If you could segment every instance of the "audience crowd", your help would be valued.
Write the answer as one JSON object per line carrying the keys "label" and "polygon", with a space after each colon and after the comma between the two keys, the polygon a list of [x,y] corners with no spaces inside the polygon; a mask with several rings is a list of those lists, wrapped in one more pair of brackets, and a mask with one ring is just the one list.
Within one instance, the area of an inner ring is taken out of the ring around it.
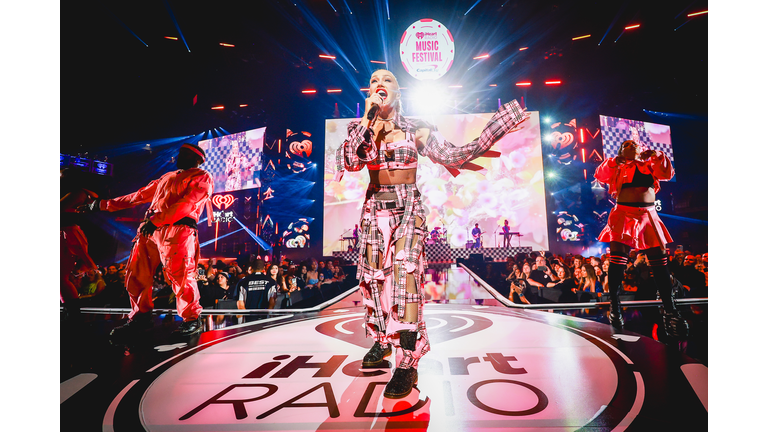
{"label": "audience crowd", "polygon": [[[506,265],[502,269],[490,263],[486,264],[485,272],[480,276],[515,303],[527,304],[608,301],[608,255],[587,257],[568,254],[563,256],[547,253],[533,252],[529,254],[522,253],[507,259]],[[694,255],[688,251],[676,250],[669,257],[672,280],[676,298],[693,297],[707,297],[708,279],[708,254]],[[632,250],[619,295],[630,300],[656,300],[656,288],[651,276],[651,270],[645,253]]]}
{"label": "audience crowd", "polygon": [[[248,263],[242,265],[233,259],[204,259],[198,264],[197,281],[203,307],[209,309],[276,309],[306,306],[311,299],[315,304],[320,299],[336,295],[356,285],[352,271],[345,271],[339,259],[317,260],[313,258],[299,264],[284,260],[278,264],[266,262],[258,257],[252,256]],[[100,267],[96,270],[73,273],[72,278],[79,290],[82,307],[131,307],[125,286],[125,262]],[[158,266],[153,283],[153,297],[155,309],[175,308],[175,301],[173,291],[163,272],[162,266]],[[260,284],[248,283],[256,279],[265,280]]]}

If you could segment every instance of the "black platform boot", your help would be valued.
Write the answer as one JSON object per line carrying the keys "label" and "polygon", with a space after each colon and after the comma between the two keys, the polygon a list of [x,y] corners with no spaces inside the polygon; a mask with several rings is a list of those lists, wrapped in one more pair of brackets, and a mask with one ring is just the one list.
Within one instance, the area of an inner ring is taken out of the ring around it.
{"label": "black platform boot", "polygon": [[121,326],[114,328],[110,333],[110,337],[116,340],[120,340],[136,336],[152,328],[153,326],[151,313],[137,313],[127,322]]}
{"label": "black platform boot", "polygon": [[672,290],[671,276],[667,264],[667,259],[665,256],[661,257],[654,257],[648,256],[653,274],[653,278],[657,288],[659,296],[663,304],[661,312],[664,331],[670,338],[682,340],[688,337],[689,333],[689,327],[687,321],[683,318],[681,313],[675,306]]}
{"label": "black platform boot", "polygon": [[[408,396],[413,388],[417,384],[418,378],[418,374],[416,368],[396,368],[392,377],[385,388],[384,395],[385,398],[396,399],[404,398]],[[400,344],[402,349],[410,351],[415,351],[417,332],[404,332],[400,334]]]}
{"label": "black platform boot", "polygon": [[624,325],[619,296],[624,278],[624,274],[628,261],[628,255],[618,252],[612,252],[609,259],[608,280],[608,289],[610,297],[610,307],[609,320],[612,326],[617,329],[622,329]]}
{"label": "black platform boot", "polygon": [[383,345],[376,341],[369,351],[365,355],[362,362],[362,367],[375,367],[382,363],[385,357],[389,356],[392,352],[390,344]]}

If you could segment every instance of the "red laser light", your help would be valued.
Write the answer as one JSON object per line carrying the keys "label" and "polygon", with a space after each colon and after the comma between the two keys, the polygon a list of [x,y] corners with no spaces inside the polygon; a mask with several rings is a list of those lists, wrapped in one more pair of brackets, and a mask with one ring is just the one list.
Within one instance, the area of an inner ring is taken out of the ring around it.
{"label": "red laser light", "polygon": [[246,107],[249,105],[245,104],[240,104],[239,107]]}
{"label": "red laser light", "polygon": [[557,85],[561,84],[561,81],[559,80],[553,80],[549,81],[545,81],[545,84],[548,85]]}
{"label": "red laser light", "polygon": [[580,128],[580,141],[583,145],[584,141],[584,132],[583,128]]}
{"label": "red laser light", "polygon": [[582,161],[584,164],[586,160],[585,153],[585,149],[583,148],[581,149],[582,157]]}
{"label": "red laser light", "polygon": [[327,92],[330,93],[339,93],[343,90],[339,89],[328,89]]}
{"label": "red laser light", "polygon": [[517,81],[516,86],[530,86],[533,84],[530,82],[518,82]]}
{"label": "red laser light", "polygon": [[527,50],[529,48],[527,47],[521,47],[523,48],[519,48],[519,51]]}
{"label": "red laser light", "polygon": [[220,43],[221,46],[228,47],[233,47],[236,45],[224,43]]}
{"label": "red laser light", "polygon": [[703,11],[689,14],[688,13],[687,17],[698,16],[696,15],[707,14],[708,12],[708,10]]}
{"label": "red laser light", "polygon": [[485,54],[472,58],[476,60],[479,59],[483,59],[488,58],[491,56],[488,54]]}
{"label": "red laser light", "polygon": [[166,36],[165,38],[167,39],[174,40],[178,40],[178,38],[174,37],[170,37]]}
{"label": "red laser light", "polygon": [[635,24],[637,25],[633,25],[625,27],[625,30],[628,30],[638,28],[640,27],[640,24]]}
{"label": "red laser light", "polygon": [[591,37],[591,35],[585,35],[581,36],[572,38],[572,40],[577,40]]}
{"label": "red laser light", "polygon": [[381,61],[376,61],[372,60],[369,62],[379,64],[386,64],[385,62]]}
{"label": "red laser light", "polygon": [[319,55],[320,58],[333,59],[337,58],[335,56],[325,55]]}
{"label": "red laser light", "polygon": [[317,92],[316,90],[303,90],[302,93],[305,94],[313,94]]}
{"label": "red laser light", "polygon": [[493,87],[497,87],[497,84],[491,84],[488,86]]}
{"label": "red laser light", "polygon": [[213,110],[223,110],[224,108],[224,106],[215,106],[210,108]]}

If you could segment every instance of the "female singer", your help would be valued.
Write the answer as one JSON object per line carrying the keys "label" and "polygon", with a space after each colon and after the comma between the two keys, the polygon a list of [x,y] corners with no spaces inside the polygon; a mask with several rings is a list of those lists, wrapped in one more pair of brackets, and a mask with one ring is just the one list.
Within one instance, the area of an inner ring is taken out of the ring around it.
{"label": "female singer", "polygon": [[653,279],[663,304],[663,322],[665,331],[670,337],[683,338],[688,335],[688,325],[676,308],[672,296],[672,288],[665,246],[673,240],[656,212],[654,203],[660,180],[665,181],[674,177],[674,170],[668,157],[661,151],[647,150],[640,153],[636,141],[628,140],[623,142],[616,157],[606,159],[595,171],[595,178],[600,181],[609,185],[609,193],[616,198],[617,204],[611,212],[606,226],[598,237],[599,241],[610,242],[610,263],[608,269],[609,292],[611,304],[609,318],[612,325],[618,329],[624,325],[618,297],[623,280],[631,249],[636,249],[645,253],[652,271]]}
{"label": "female singer", "polygon": [[515,100],[503,105],[494,115],[478,139],[462,147],[457,147],[444,139],[433,126],[419,120],[405,118],[402,114],[399,86],[396,77],[388,70],[377,70],[371,75],[369,92],[362,121],[352,121],[348,127],[348,137],[336,152],[336,181],[340,180],[344,170],[357,171],[368,168],[370,181],[362,211],[357,277],[366,310],[366,335],[374,340],[374,344],[363,360],[364,367],[377,366],[395,347],[397,367],[385,390],[385,398],[402,398],[407,396],[417,381],[417,362],[430,348],[422,311],[424,302],[424,240],[429,232],[425,223],[426,216],[416,184],[418,156],[422,155],[446,167],[455,177],[461,168],[476,170],[482,168],[469,161],[481,156],[498,156],[498,152],[488,152],[493,144],[529,117]]}

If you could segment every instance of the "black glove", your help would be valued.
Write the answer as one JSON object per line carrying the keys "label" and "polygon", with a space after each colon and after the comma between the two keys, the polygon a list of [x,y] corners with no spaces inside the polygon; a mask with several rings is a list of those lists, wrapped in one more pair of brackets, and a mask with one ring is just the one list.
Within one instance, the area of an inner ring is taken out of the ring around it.
{"label": "black glove", "polygon": [[147,236],[151,236],[157,228],[149,219],[145,219],[142,224],[139,228],[139,232],[143,235]]}
{"label": "black glove", "polygon": [[77,207],[77,211],[82,213],[89,212],[93,212],[100,211],[100,205],[101,199],[96,199],[89,204],[85,204]]}

